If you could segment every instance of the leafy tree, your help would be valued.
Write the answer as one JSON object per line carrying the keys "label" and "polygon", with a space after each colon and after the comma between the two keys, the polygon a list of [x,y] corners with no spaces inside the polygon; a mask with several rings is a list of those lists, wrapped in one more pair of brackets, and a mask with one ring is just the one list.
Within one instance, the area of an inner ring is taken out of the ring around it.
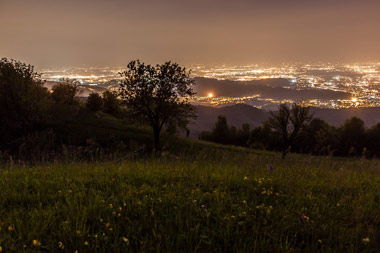
{"label": "leafy tree", "polygon": [[380,157],[380,122],[369,129],[367,131],[366,136],[367,134],[367,138],[366,140],[367,146],[373,156]]}
{"label": "leafy tree", "polygon": [[271,112],[271,117],[268,121],[271,128],[279,134],[282,140],[283,144],[283,152],[282,156],[284,160],[286,155],[293,144],[296,138],[299,134],[305,127],[312,118],[309,108],[294,104],[291,107],[285,104],[281,104],[276,112]]}
{"label": "leafy tree", "polygon": [[103,100],[101,96],[97,93],[91,93],[88,97],[87,99],[86,106],[89,109],[96,112],[97,111],[101,110],[103,107]]}
{"label": "leafy tree", "polygon": [[33,66],[13,60],[2,58],[0,62],[0,141],[4,142],[29,132],[40,122],[45,118],[49,105],[49,93],[38,78],[39,76],[34,70]]}
{"label": "leafy tree", "polygon": [[236,144],[240,146],[247,146],[250,138],[251,132],[250,125],[246,123],[244,124],[243,124],[241,129],[238,130],[236,140]]}
{"label": "leafy tree", "polygon": [[114,92],[108,90],[104,92],[103,93],[103,101],[104,111],[107,113],[112,114],[116,114],[120,112],[120,108],[121,104],[119,98],[118,100],[118,95]]}
{"label": "leafy tree", "polygon": [[357,155],[361,155],[362,151],[365,146],[365,142],[366,138],[365,133],[364,122],[360,119],[356,117],[352,117],[351,119],[346,120],[342,127],[339,128],[340,134],[340,146],[339,146],[341,154]]}
{"label": "leafy tree", "polygon": [[73,105],[77,105],[78,103],[77,94],[79,93],[78,82],[74,80],[62,80],[64,81],[60,82],[52,87],[52,92],[51,96],[53,100],[56,104],[62,104],[71,106]]}
{"label": "leafy tree", "polygon": [[181,128],[185,128],[189,122],[189,118],[196,118],[194,107],[189,102],[189,98],[195,94],[192,88],[194,83],[194,79],[190,77],[190,72],[175,63],[167,62],[161,65],[152,66],[144,64],[137,60],[129,63],[127,67],[128,69],[120,74],[123,79],[120,83],[119,90],[119,95],[132,115],[139,116],[152,127],[154,135],[154,147],[156,151],[160,151],[160,134],[162,129],[165,124],[170,124],[175,125]]}

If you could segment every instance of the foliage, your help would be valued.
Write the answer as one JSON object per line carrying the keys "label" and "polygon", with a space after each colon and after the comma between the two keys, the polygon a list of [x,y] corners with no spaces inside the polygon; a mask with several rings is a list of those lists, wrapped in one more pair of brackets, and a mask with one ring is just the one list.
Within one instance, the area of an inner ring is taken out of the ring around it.
{"label": "foliage", "polygon": [[38,79],[39,75],[34,72],[34,67],[14,60],[9,60],[4,58],[0,60],[0,142],[3,144],[8,142],[13,139],[17,138],[33,129],[46,117],[46,113],[49,106],[48,94],[47,90]]}
{"label": "foliage", "polygon": [[118,98],[118,95],[114,92],[108,90],[104,92],[103,93],[103,100],[104,112],[114,115],[116,115],[120,112],[121,108],[121,102]]}
{"label": "foliage", "polygon": [[251,133],[249,124],[243,124],[241,129],[236,129],[236,127],[228,125],[226,117],[222,115],[219,115],[212,131],[210,132],[205,131],[200,134],[198,139],[204,140],[211,141],[223,144],[229,144],[243,146],[247,146]]}
{"label": "foliage", "polygon": [[195,94],[192,88],[194,81],[190,76],[190,72],[175,63],[167,62],[161,65],[152,66],[144,64],[137,60],[129,63],[127,67],[128,69],[120,74],[123,79],[120,83],[119,92],[121,98],[128,109],[134,116],[139,117],[152,127],[154,135],[154,146],[157,151],[161,149],[159,139],[162,128],[167,124],[173,126],[177,126],[181,128],[185,128],[189,122],[189,118],[195,118],[194,108],[189,102],[189,98]]}
{"label": "foliage", "polygon": [[97,93],[90,93],[88,97],[86,102],[86,106],[89,110],[96,111],[94,112],[101,110],[103,107],[103,100],[101,96]]}
{"label": "foliage", "polygon": [[51,97],[56,104],[60,104],[72,106],[78,104],[78,100],[76,96],[79,94],[78,82],[74,80],[63,80],[63,81],[53,86],[51,91],[52,91]]}

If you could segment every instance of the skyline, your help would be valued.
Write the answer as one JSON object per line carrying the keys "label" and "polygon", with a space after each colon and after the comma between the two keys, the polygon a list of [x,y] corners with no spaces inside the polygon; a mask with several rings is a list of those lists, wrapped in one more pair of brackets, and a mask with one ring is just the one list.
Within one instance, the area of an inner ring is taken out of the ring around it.
{"label": "skyline", "polygon": [[230,1],[179,1],[167,0],[158,2],[149,0],[144,2],[115,0],[107,1],[96,0],[92,1],[55,1],[37,0],[32,2],[23,0],[0,0],[0,27],[3,35],[0,44],[0,55],[29,63],[39,68],[87,65],[126,65],[130,60],[137,59],[153,64],[171,60],[185,65],[200,64],[211,65],[278,64],[286,62],[377,62],[380,57],[380,52],[377,48],[380,37],[375,31],[380,24],[380,18],[377,14],[380,3],[372,0],[358,1],[327,0],[319,1],[303,1],[297,0],[285,1],[250,1],[246,0]]}

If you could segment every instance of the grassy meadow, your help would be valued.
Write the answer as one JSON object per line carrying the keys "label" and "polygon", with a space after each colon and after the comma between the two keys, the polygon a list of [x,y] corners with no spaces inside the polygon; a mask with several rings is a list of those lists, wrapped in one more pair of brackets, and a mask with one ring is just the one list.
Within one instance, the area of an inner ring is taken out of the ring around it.
{"label": "grassy meadow", "polygon": [[160,158],[148,157],[116,162],[93,163],[65,162],[27,166],[5,166],[0,169],[0,246],[3,252],[35,252],[39,251],[60,252],[221,252],[283,252],[328,251],[350,252],[363,251],[376,252],[380,245],[380,160],[347,159],[290,154],[285,162],[280,159],[281,154],[231,147],[226,147],[192,140],[187,150],[182,150],[180,154],[165,154]]}

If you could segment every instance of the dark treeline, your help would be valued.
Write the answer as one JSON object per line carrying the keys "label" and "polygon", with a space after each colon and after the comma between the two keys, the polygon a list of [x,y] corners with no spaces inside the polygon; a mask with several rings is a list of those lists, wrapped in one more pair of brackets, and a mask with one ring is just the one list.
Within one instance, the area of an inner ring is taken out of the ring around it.
{"label": "dark treeline", "polygon": [[107,91],[102,94],[92,93],[86,104],[81,101],[78,83],[73,80],[63,80],[54,85],[51,90],[46,89],[31,65],[3,58],[0,62],[0,159],[12,157],[19,160],[48,160],[55,159],[58,153],[76,153],[82,156],[92,156],[99,151],[99,147],[110,150],[117,146],[115,142],[111,143],[102,143],[91,136],[90,128],[79,130],[75,125],[76,119],[90,114],[91,111],[99,111],[118,117],[122,116],[122,110],[121,102],[113,92]]}
{"label": "dark treeline", "polygon": [[202,132],[199,137],[200,139],[225,144],[235,145],[260,149],[278,151],[282,151],[287,148],[293,152],[320,155],[351,156],[362,156],[367,158],[380,157],[380,123],[370,128],[366,128],[364,123],[361,119],[354,117],[346,120],[345,123],[338,127],[332,126],[319,118],[309,119],[296,135],[293,142],[287,147],[281,132],[275,129],[269,120],[262,125],[251,129],[248,124],[243,124],[241,128],[237,128],[233,126],[229,126],[227,120],[224,116],[220,115],[217,120],[214,127],[211,132]]}

